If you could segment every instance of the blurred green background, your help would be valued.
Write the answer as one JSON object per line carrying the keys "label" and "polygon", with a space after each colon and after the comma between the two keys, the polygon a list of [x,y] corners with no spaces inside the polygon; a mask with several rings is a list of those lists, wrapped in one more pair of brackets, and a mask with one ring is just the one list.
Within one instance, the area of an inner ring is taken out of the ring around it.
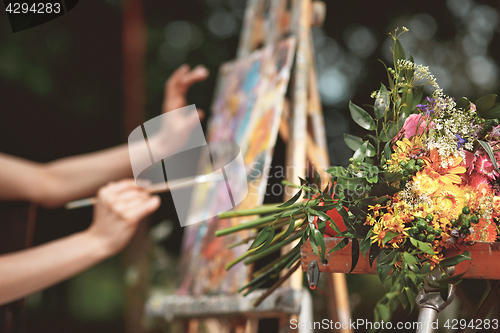
{"label": "blurred green background", "polygon": [[[122,9],[120,0],[82,1],[69,13],[49,23],[15,34],[11,32],[6,15],[1,13],[0,34],[0,151],[42,162],[66,156],[94,151],[125,142],[121,35]],[[472,101],[485,94],[498,92],[500,51],[499,2],[491,0],[403,1],[328,1],[325,25],[313,31],[317,61],[319,86],[324,108],[325,121],[332,165],[345,165],[352,152],[343,143],[342,134],[351,130],[347,107],[350,99],[359,105],[371,104],[370,93],[378,89],[386,77],[383,66],[376,59],[391,63],[389,32],[404,25],[411,30],[400,38],[404,48],[414,56],[416,62],[429,66],[446,93],[457,98],[468,96]],[[246,0],[211,0],[161,1],[143,0],[148,34],[146,71],[148,119],[160,113],[164,81],[181,64],[204,64],[211,72],[210,79],[194,86],[189,94],[189,101],[209,113],[217,70],[220,64],[235,57]],[[122,257],[114,257],[70,280],[27,298],[28,332],[124,332],[123,315],[125,282],[132,272],[123,272]],[[158,242],[152,265],[154,282],[173,292],[175,288],[175,270],[165,268],[175,266],[178,257],[182,230],[176,222],[169,196],[164,196],[166,203],[152,218]],[[92,210],[88,209],[73,211],[39,209],[34,243],[39,244],[85,229],[90,223]],[[370,319],[373,306],[383,292],[380,282],[374,276],[349,276],[348,281],[354,318]],[[316,319],[326,318],[325,297],[315,293],[314,302]],[[468,282],[466,289],[473,297],[485,284]],[[406,312],[400,311],[395,320],[416,320],[416,311],[408,318]],[[450,315],[455,317],[465,315],[456,311]]]}

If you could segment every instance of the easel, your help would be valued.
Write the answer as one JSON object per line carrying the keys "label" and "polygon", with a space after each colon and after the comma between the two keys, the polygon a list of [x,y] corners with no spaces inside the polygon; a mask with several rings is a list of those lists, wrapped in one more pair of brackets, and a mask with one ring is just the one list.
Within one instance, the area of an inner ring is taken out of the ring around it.
{"label": "easel", "polygon": [[[307,0],[248,0],[241,39],[237,55],[241,59],[262,46],[274,45],[283,37],[289,35],[296,36],[297,48],[290,89],[291,98],[286,100],[279,132],[282,139],[287,145],[286,160],[287,180],[294,183],[299,183],[299,177],[306,178],[308,166],[319,172],[322,177],[322,182],[325,186],[329,179],[324,170],[329,167],[321,105],[317,85],[313,50],[310,32],[310,26],[322,24],[325,9],[324,3]],[[258,318],[269,317],[280,317],[280,332],[290,331],[290,319],[298,315],[302,285],[302,273],[295,271],[298,265],[286,274],[295,272],[287,282],[267,298],[257,309],[252,307],[252,301],[265,292],[255,292],[244,298],[238,295],[212,296],[198,297],[195,304],[192,297],[172,296],[168,299],[150,299],[146,307],[146,311],[150,317],[163,317],[189,319],[188,332],[198,332],[199,321],[190,318],[222,317],[227,319],[223,324],[220,320],[205,321],[207,329],[215,331],[257,332]],[[336,297],[330,299],[333,320],[349,321],[350,313],[344,274],[338,274],[328,282],[330,293],[335,292]],[[287,189],[286,195],[293,196],[291,189]],[[220,309],[220,304],[227,305]]]}

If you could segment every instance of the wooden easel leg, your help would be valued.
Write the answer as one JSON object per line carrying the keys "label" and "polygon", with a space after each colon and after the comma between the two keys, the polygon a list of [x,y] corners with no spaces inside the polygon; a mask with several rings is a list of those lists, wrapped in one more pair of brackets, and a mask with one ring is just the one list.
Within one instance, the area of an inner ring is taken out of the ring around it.
{"label": "wooden easel leg", "polygon": [[[328,293],[334,297],[328,297],[328,310],[331,321],[332,319],[335,322],[345,323],[349,323],[351,316],[350,305],[348,295],[348,291],[345,274],[339,273],[334,273],[330,274],[327,274],[327,278],[326,282],[328,287]],[[352,333],[354,330],[347,328],[341,328],[340,331],[342,333]],[[344,325],[341,326],[345,327]]]}
{"label": "wooden easel leg", "polygon": [[199,320],[195,319],[192,319],[188,321],[188,325],[187,332],[190,333],[197,333],[199,328]]}
{"label": "wooden easel leg", "polygon": [[251,318],[247,319],[244,331],[244,333],[257,333],[258,331],[259,322],[257,318]]}

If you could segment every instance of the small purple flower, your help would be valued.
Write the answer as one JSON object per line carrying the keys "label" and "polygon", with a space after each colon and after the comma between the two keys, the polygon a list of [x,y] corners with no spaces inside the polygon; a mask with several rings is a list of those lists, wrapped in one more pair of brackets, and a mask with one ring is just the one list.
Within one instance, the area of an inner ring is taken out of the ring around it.
{"label": "small purple flower", "polygon": [[464,239],[465,237],[466,239],[466,235],[463,233],[461,233],[460,236],[460,238]]}
{"label": "small purple flower", "polygon": [[418,104],[416,107],[420,109],[422,110],[420,111],[426,112],[427,116],[430,117],[432,113],[434,113],[436,106],[436,102],[433,98],[427,97],[426,99],[428,103],[426,104]]}
{"label": "small purple flower", "polygon": [[467,142],[467,139],[461,138],[458,134],[454,135],[457,137],[458,141],[458,149]]}
{"label": "small purple flower", "polygon": [[451,235],[455,237],[458,237],[459,236],[459,232],[458,229],[454,229],[451,231]]}

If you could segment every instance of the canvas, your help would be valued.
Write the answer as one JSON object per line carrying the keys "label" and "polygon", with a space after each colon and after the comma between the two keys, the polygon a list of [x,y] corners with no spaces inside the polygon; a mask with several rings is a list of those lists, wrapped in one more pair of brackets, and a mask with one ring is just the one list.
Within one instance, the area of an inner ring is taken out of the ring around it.
{"label": "canvas", "polygon": [[[248,195],[236,209],[250,208],[262,203],[264,199],[269,169],[283,109],[284,99],[290,76],[290,72],[295,51],[295,39],[292,37],[281,42],[274,47],[270,46],[254,52],[247,57],[224,64],[220,70],[214,101],[212,107],[212,116],[208,124],[207,142],[234,142],[239,146],[244,158],[247,175]],[[210,218],[204,222],[187,226],[183,241],[179,294],[235,293],[247,279],[249,270],[241,263],[226,273],[224,266],[232,260],[243,254],[248,247],[244,245],[228,248],[229,245],[239,243],[251,235],[247,232],[238,233],[229,237],[215,238],[214,234],[216,230],[243,222],[246,218],[237,218],[222,220]],[[200,207],[209,207],[204,212],[216,212],[223,200],[217,200],[228,191],[223,184],[204,183],[198,185],[193,189],[191,205],[193,212],[198,212]],[[208,163],[201,163],[200,174],[210,173],[214,167]],[[208,160],[201,157],[202,162]]]}

